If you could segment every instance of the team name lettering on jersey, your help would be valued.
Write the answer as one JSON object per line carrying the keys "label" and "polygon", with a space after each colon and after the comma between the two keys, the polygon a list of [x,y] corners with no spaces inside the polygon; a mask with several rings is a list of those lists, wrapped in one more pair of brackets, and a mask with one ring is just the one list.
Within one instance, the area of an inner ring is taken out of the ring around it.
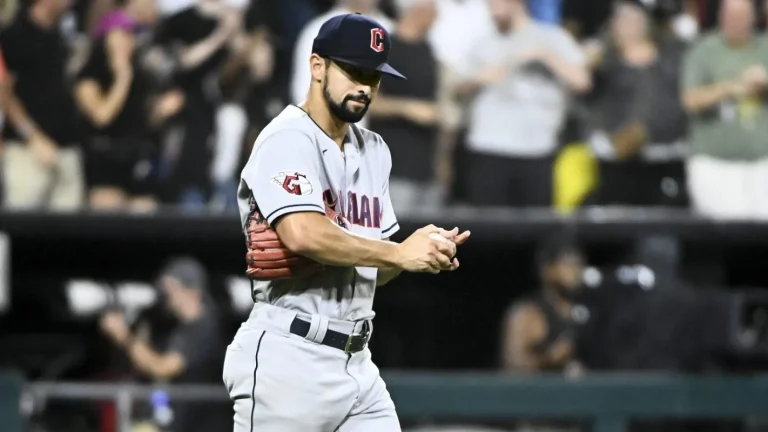
{"label": "team name lettering on jersey", "polygon": [[340,190],[337,195],[338,199],[333,199],[333,194],[329,188],[323,194],[324,199],[326,204],[344,217],[352,224],[367,228],[380,228],[383,214],[383,209],[380,198],[376,196],[370,198],[365,194],[359,194],[350,190],[345,197]]}

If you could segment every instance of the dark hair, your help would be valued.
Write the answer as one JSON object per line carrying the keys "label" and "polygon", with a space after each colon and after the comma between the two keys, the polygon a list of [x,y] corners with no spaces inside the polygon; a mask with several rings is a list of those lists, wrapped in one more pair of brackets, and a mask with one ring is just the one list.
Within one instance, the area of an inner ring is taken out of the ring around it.
{"label": "dark hair", "polygon": [[537,264],[540,269],[557,261],[563,256],[567,254],[573,253],[581,255],[582,253],[577,241],[575,233],[570,230],[561,230],[549,235],[539,243],[537,251],[536,260]]}

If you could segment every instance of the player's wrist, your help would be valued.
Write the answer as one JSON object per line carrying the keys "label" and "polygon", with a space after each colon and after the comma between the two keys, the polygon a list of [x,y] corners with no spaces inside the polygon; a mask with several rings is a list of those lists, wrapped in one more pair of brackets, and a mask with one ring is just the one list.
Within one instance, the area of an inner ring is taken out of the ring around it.
{"label": "player's wrist", "polygon": [[398,243],[387,241],[382,243],[382,249],[379,255],[381,258],[383,268],[390,268],[403,269],[403,255],[401,251],[401,245]]}

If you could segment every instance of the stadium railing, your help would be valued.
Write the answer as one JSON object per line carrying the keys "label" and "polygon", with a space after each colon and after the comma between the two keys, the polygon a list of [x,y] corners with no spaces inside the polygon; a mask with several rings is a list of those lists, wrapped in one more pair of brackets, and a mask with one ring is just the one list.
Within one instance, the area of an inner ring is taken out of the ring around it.
{"label": "stadium railing", "polygon": [[[420,373],[388,372],[383,374],[402,420],[428,423],[437,419],[463,422],[523,419],[593,419],[593,432],[626,432],[630,420],[655,420],[708,418],[735,419],[768,414],[768,375],[728,377],[639,374],[594,374],[578,380],[570,380],[557,376],[524,377],[489,373]],[[49,400],[53,399],[114,401],[118,409],[119,432],[128,431],[132,403],[136,400],[148,400],[156,390],[165,390],[171,399],[227,402],[227,396],[222,386],[197,386],[191,385],[162,387],[119,384],[52,383],[46,382],[27,383],[22,389],[19,379],[0,379],[0,402],[0,422],[4,425],[19,425],[21,421],[9,407],[9,395],[21,395],[28,400]],[[4,428],[8,432],[16,430]]]}

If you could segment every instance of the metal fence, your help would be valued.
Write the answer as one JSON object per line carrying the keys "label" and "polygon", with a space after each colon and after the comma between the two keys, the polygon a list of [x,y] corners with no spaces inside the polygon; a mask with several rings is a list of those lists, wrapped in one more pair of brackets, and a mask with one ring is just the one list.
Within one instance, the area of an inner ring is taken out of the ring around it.
{"label": "metal fence", "polygon": [[[558,376],[524,377],[482,373],[403,373],[389,372],[383,375],[402,420],[427,423],[438,420],[448,420],[460,422],[519,419],[593,419],[593,432],[626,432],[630,420],[655,420],[708,418],[739,419],[751,416],[768,415],[768,375],[735,377],[690,377],[675,375],[599,374],[578,380],[567,380]],[[189,385],[164,387],[114,384],[52,383],[37,382],[25,385],[24,398],[41,401],[51,399],[114,401],[118,408],[119,432],[127,432],[130,426],[131,408],[134,400],[147,399],[159,389],[166,391],[172,400],[226,402],[227,396],[222,386],[201,386]]]}

